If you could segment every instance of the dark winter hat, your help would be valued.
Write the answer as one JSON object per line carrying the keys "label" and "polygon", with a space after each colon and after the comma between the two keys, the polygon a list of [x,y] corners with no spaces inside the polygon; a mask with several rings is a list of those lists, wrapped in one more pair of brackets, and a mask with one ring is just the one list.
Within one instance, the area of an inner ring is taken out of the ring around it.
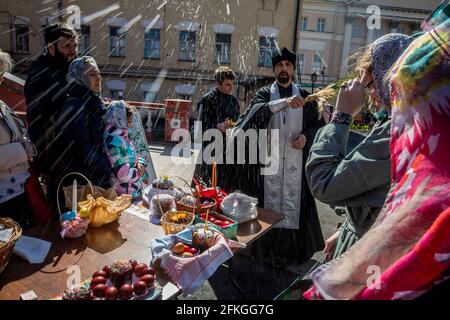
{"label": "dark winter hat", "polygon": [[292,63],[295,69],[296,61],[296,54],[285,47],[284,47],[280,50],[275,50],[273,53],[272,58],[272,62],[273,68],[280,62],[286,60]]}

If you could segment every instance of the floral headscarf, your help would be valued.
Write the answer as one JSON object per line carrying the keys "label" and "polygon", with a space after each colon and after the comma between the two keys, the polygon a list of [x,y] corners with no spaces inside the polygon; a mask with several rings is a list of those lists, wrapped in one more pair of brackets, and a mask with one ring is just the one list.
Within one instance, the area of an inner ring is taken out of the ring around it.
{"label": "floral headscarf", "polygon": [[105,117],[105,121],[106,125],[111,125],[115,127],[115,128],[126,129],[128,128],[128,124],[126,108],[124,101],[120,100],[119,101],[115,101],[111,103],[107,110]]}
{"label": "floral headscarf", "polygon": [[85,73],[85,65],[90,64],[98,68],[96,62],[94,58],[89,56],[84,56],[74,60],[70,65],[66,79],[68,83],[76,83],[90,89],[90,82],[88,78]]}

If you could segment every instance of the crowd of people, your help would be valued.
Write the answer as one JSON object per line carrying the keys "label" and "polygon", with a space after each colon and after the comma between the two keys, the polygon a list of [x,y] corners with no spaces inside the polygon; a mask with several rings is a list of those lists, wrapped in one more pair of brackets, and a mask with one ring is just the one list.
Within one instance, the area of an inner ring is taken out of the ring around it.
{"label": "crowd of people", "polygon": [[[253,129],[259,133],[278,129],[279,137],[264,136],[268,145],[277,144],[279,151],[277,170],[271,174],[262,174],[267,162],[260,145],[246,140],[245,163],[220,163],[219,183],[228,192],[237,190],[258,199],[258,205],[283,214],[283,219],[250,249],[254,258],[276,266],[297,265],[309,260],[317,252],[323,250],[325,259],[310,275],[313,286],[303,295],[308,299],[412,299],[429,294],[448,282],[450,263],[450,167],[448,163],[449,130],[445,128],[450,119],[449,2],[445,1],[423,24],[424,32],[414,36],[393,33],[382,36],[361,51],[354,67],[359,76],[342,84],[337,95],[332,114],[323,113],[315,100],[307,99],[311,94],[294,83],[296,54],[285,48],[277,50],[272,55],[274,82],[258,90],[244,112],[240,114],[238,101],[232,94],[235,75],[229,67],[220,67],[215,72],[216,88],[204,95],[198,104],[199,116],[204,130],[214,128],[221,131],[226,145],[221,158],[234,147],[230,142],[239,132]],[[67,25],[58,22],[45,30],[47,51],[33,64],[25,85],[28,127],[0,100],[0,216],[8,215],[26,227],[33,227],[33,212],[25,190],[30,174],[37,173],[47,188],[47,196],[53,205],[57,200],[55,187],[68,172],[81,172],[97,186],[114,187],[119,195],[126,193],[139,200],[143,188],[156,177],[138,112],[123,101],[113,101],[107,106],[101,96],[101,75],[93,56],[77,57],[77,33]],[[348,150],[349,131],[354,118],[366,103],[367,96],[377,121],[369,134],[352,150]],[[315,199],[327,204],[347,218],[331,238],[323,239]],[[0,51],[0,75],[12,70],[13,62],[7,53]],[[203,163],[197,166],[195,174],[209,181],[210,165]],[[250,161],[251,148],[256,149],[257,161]],[[374,269],[379,274],[372,283]]]}
{"label": "crowd of people", "polygon": [[[101,75],[95,59],[89,56],[78,57],[76,31],[66,24],[58,23],[49,26],[45,31],[47,52],[41,55],[32,65],[24,89],[27,106],[27,127],[7,104],[1,103],[2,119],[0,147],[5,155],[1,161],[0,213],[16,220],[25,228],[33,227],[43,213],[33,207],[26,189],[32,175],[37,175],[46,188],[51,217],[58,218],[60,213],[56,211],[58,201],[65,201],[57,198],[57,186],[68,173],[77,172],[86,176],[93,185],[106,189],[113,187],[118,194],[130,194],[134,200],[140,198],[142,190],[149,182],[156,178],[139,112],[122,100],[110,102],[108,107],[102,98]],[[12,71],[13,61],[6,52],[0,51],[0,60],[1,74]],[[67,185],[72,182],[67,179],[62,184]]]}

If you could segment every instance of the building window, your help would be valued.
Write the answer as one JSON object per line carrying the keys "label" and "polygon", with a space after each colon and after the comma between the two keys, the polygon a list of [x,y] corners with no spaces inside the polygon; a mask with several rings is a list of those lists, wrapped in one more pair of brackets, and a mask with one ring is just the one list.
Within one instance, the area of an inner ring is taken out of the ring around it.
{"label": "building window", "polygon": [[192,100],[192,94],[178,94],[179,99],[186,100]]}
{"label": "building window", "polygon": [[79,36],[78,47],[81,55],[85,55],[89,53],[91,49],[90,46],[90,26],[81,26],[81,30],[78,30]]}
{"label": "building window", "polygon": [[274,50],[276,50],[275,38],[273,37],[269,37],[261,36],[259,42],[259,52],[258,65],[264,67],[272,67],[272,54]]}
{"label": "building window", "polygon": [[184,61],[195,61],[195,52],[196,32],[194,31],[180,31],[180,39],[179,56],[179,60]]}
{"label": "building window", "polygon": [[362,35],[362,27],[361,23],[356,23],[352,25],[352,37],[361,37]]}
{"label": "building window", "polygon": [[19,53],[29,53],[29,29],[28,25],[15,25],[15,38],[14,36],[15,41],[14,52]]}
{"label": "building window", "polygon": [[143,101],[149,103],[155,102],[157,99],[157,94],[156,92],[144,91],[143,94]]}
{"label": "building window", "polygon": [[298,53],[297,56],[297,74],[299,75],[304,74],[304,53]]}
{"label": "building window", "polygon": [[319,32],[325,32],[325,22],[326,24],[325,18],[318,18],[317,24],[317,28],[316,31]]}
{"label": "building window", "polygon": [[230,64],[231,39],[231,34],[218,34],[220,33],[216,34],[216,42],[215,61],[213,62],[220,64]]}
{"label": "building window", "polygon": [[42,25],[41,28],[40,40],[42,51],[42,53],[46,53],[47,52],[47,48],[45,40],[45,31],[48,26],[49,25]]}
{"label": "building window", "polygon": [[302,17],[301,22],[301,30],[303,31],[307,31],[308,27],[308,17]]}
{"label": "building window", "polygon": [[152,29],[147,32],[145,32],[144,41],[144,56],[145,58],[154,59],[160,59],[160,45],[161,47],[160,38],[160,29]]}
{"label": "building window", "polygon": [[110,39],[109,48],[109,55],[111,56],[124,57],[125,55],[125,48],[126,44],[125,39],[125,34],[121,29],[120,27],[110,27],[110,34],[109,41]]}
{"label": "building window", "polygon": [[123,91],[118,89],[110,89],[110,99],[115,100],[122,100],[124,96],[123,93]]}
{"label": "building window", "polygon": [[318,75],[321,71],[322,67],[322,61],[321,57],[317,54],[314,54],[313,59],[312,68],[312,72],[316,72]]}

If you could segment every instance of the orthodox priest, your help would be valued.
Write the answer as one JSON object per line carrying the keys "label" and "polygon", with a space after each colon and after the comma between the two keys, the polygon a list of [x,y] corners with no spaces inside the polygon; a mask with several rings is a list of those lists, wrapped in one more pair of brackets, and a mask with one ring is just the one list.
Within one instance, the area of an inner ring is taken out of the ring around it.
{"label": "orthodox priest", "polygon": [[[310,147],[319,128],[325,125],[325,121],[319,116],[316,102],[306,104],[304,98],[308,96],[308,92],[300,89],[293,83],[293,78],[296,61],[296,54],[285,48],[274,52],[272,60],[275,82],[258,90],[247,109],[239,118],[230,135],[227,152],[229,152],[238,129],[245,131],[253,128],[259,133],[258,142],[262,136],[260,129],[267,129],[267,150],[272,153],[275,149],[270,145],[276,143],[275,154],[271,154],[271,162],[276,158],[278,170],[269,174],[262,174],[265,162],[258,151],[258,160],[256,164],[252,164],[248,161],[250,148],[261,148],[260,143],[257,145],[246,140],[246,163],[235,165],[235,189],[251,196],[257,197],[259,201],[259,206],[283,214],[284,218],[271,230],[260,239],[251,250],[253,255],[280,267],[292,264],[298,264],[309,260],[314,253],[324,248],[324,242],[322,234],[315,201],[309,189],[305,175],[305,165]],[[274,140],[274,136],[271,132],[278,132],[278,141]],[[240,152],[233,146],[235,153]]]}

